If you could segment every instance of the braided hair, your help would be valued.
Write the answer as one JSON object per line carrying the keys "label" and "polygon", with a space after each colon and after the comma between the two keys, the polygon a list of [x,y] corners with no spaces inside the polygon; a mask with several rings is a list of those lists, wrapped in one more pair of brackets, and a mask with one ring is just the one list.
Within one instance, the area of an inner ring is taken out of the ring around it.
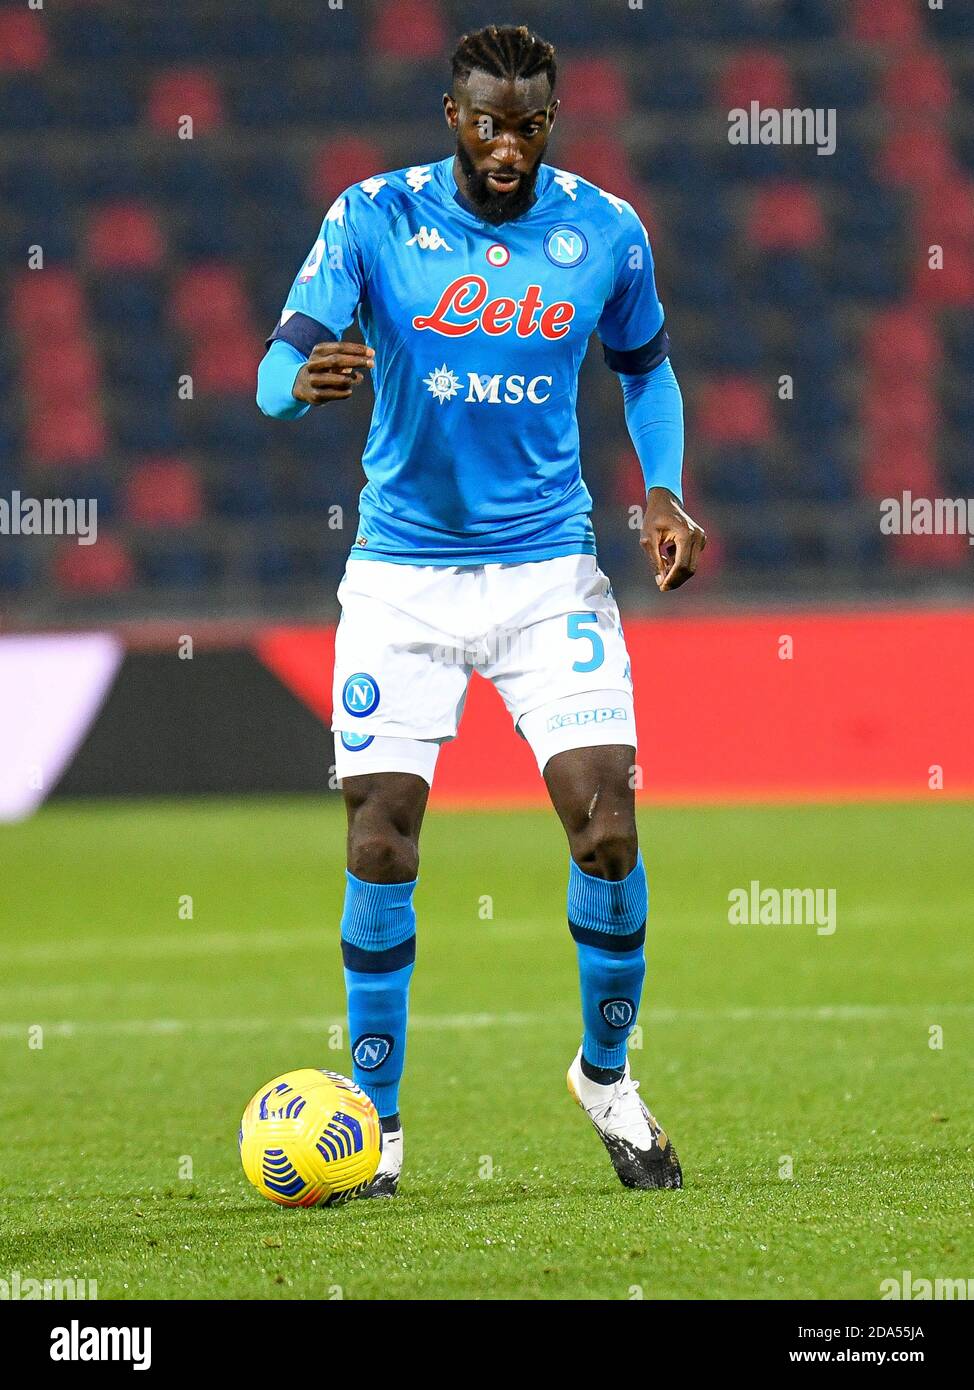
{"label": "braided hair", "polygon": [[506,26],[490,25],[480,30],[463,35],[452,57],[452,70],[454,83],[465,81],[473,70],[481,70],[493,76],[513,80],[532,77],[541,72],[546,73],[553,92],[556,79],[556,60],[554,47],[524,26]]}

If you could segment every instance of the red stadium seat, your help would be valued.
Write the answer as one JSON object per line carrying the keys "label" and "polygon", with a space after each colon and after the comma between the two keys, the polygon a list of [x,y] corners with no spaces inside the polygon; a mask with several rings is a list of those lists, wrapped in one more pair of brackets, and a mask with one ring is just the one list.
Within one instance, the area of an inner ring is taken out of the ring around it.
{"label": "red stadium seat", "polygon": [[931,445],[938,426],[938,408],[935,392],[925,381],[903,376],[892,391],[884,380],[875,382],[867,387],[862,416],[864,429],[873,443],[886,443],[894,450],[909,440]]}
{"label": "red stadium seat", "polygon": [[896,497],[908,489],[916,496],[936,497],[941,494],[942,485],[932,450],[912,441],[898,443],[894,441],[869,441],[862,470],[863,493],[872,498]]}
{"label": "red stadium seat", "polygon": [[619,63],[607,56],[575,57],[564,64],[564,72],[559,74],[559,83],[571,94],[570,109],[566,110],[565,120],[572,121],[576,118],[596,118],[610,121],[622,118],[628,114],[631,104],[624,70]]}
{"label": "red stadium seat", "polygon": [[913,280],[913,292],[922,303],[945,308],[974,306],[974,250],[966,240],[941,241],[943,264],[939,269],[930,268],[928,249],[921,248]]}
{"label": "red stadium seat", "polygon": [[207,263],[190,267],[177,276],[172,297],[172,319],[176,326],[191,336],[215,334],[219,330],[231,331],[249,320],[249,306],[240,269],[220,263]]}
{"label": "red stadium seat", "polygon": [[718,105],[723,109],[747,108],[752,100],[757,100],[763,107],[784,108],[798,105],[790,68],[785,60],[774,52],[756,49],[739,54],[726,63],[720,74],[715,95]]}
{"label": "red stadium seat", "polygon": [[200,519],[204,512],[204,492],[198,472],[190,462],[177,457],[158,457],[145,460],[136,466],[127,479],[125,486],[125,514],[132,521],[149,526],[174,525],[192,523]]}
{"label": "red stadium seat", "polygon": [[850,32],[854,38],[866,43],[897,45],[912,42],[922,36],[922,20],[919,6],[912,0],[854,0],[849,26]]}
{"label": "red stadium seat", "polygon": [[950,145],[943,131],[936,122],[917,121],[893,130],[885,142],[880,155],[880,171],[886,180],[894,185],[923,189],[942,185],[957,177],[957,168]]}
{"label": "red stadium seat", "polygon": [[48,25],[43,15],[24,6],[19,9],[7,8],[0,11],[0,72],[34,72],[43,68],[49,57]]}
{"label": "red stadium seat", "polygon": [[64,541],[58,549],[53,567],[56,581],[62,590],[80,593],[108,593],[132,587],[135,577],[135,569],[128,551],[119,539],[100,533],[95,544],[83,546],[73,541]]}
{"label": "red stadium seat", "polygon": [[795,183],[781,183],[761,187],[754,198],[746,226],[748,240],[763,250],[803,250],[820,244],[826,235],[825,223],[817,197],[809,187]]}
{"label": "red stadium seat", "polygon": [[74,464],[96,459],[105,453],[107,446],[107,435],[100,409],[93,403],[58,399],[50,402],[46,399],[28,421],[26,435],[27,454],[37,463],[47,465]]}
{"label": "red stadium seat", "polygon": [[590,181],[616,196],[631,200],[630,195],[638,190],[625,145],[616,135],[606,129],[594,134],[567,138],[560,147],[558,166]]}
{"label": "red stadium seat", "polygon": [[191,368],[195,389],[204,394],[239,393],[253,396],[257,369],[263,350],[261,341],[243,325],[237,324],[195,338]]}
{"label": "red stadium seat", "polygon": [[329,140],[320,147],[313,160],[309,188],[311,200],[323,209],[330,207],[339,194],[352,185],[382,172],[385,167],[385,159],[382,147],[375,141],[364,136],[350,135]]}
{"label": "red stadium seat", "polygon": [[944,184],[925,187],[922,191],[922,208],[918,236],[918,244],[925,246],[940,244],[945,240],[957,241],[974,240],[974,181],[965,175],[946,180]]}
{"label": "red stadium seat", "polygon": [[863,344],[864,354],[873,377],[886,381],[912,376],[927,377],[939,364],[941,356],[941,343],[928,314],[920,307],[908,305],[897,305],[876,314],[867,329]]}
{"label": "red stadium seat", "polygon": [[950,106],[953,94],[949,72],[941,57],[936,52],[922,50],[904,53],[886,70],[883,82],[883,100],[889,109],[929,113],[942,113]]}
{"label": "red stadium seat", "polygon": [[23,342],[37,341],[48,346],[52,336],[73,335],[78,332],[86,317],[85,303],[80,281],[75,271],[62,267],[52,267],[41,271],[24,271],[12,281],[10,292],[10,321],[13,329]]}
{"label": "red stadium seat", "polygon": [[95,269],[131,271],[156,269],[165,256],[165,239],[154,210],[137,203],[119,203],[97,209],[89,222],[87,236],[87,256],[89,264]]}
{"label": "red stadium seat", "polygon": [[914,567],[930,567],[940,569],[944,567],[960,567],[969,561],[970,547],[966,534],[945,534],[925,535],[899,535],[891,538],[893,553],[897,562]]}
{"label": "red stadium seat", "polygon": [[758,444],[766,442],[773,434],[772,416],[764,385],[745,376],[728,376],[709,380],[702,385],[696,396],[696,427],[700,437],[708,442],[718,444]]}
{"label": "red stadium seat", "polygon": [[158,75],[151,83],[147,105],[147,116],[152,127],[166,135],[174,135],[178,131],[180,121],[188,115],[193,119],[193,136],[207,133],[221,126],[224,118],[222,99],[216,78],[205,69],[183,69]]}
{"label": "red stadium seat", "polygon": [[433,0],[385,0],[380,7],[372,30],[371,43],[375,51],[382,55],[403,59],[436,59],[446,47],[448,33],[439,5]]}
{"label": "red stadium seat", "polygon": [[50,341],[35,340],[23,356],[21,368],[24,388],[28,402],[43,402],[52,391],[52,358],[56,358],[56,389],[59,395],[74,402],[87,400],[97,393],[99,386],[99,363],[97,354],[91,341],[82,337],[70,337],[58,334],[56,352],[52,352]]}

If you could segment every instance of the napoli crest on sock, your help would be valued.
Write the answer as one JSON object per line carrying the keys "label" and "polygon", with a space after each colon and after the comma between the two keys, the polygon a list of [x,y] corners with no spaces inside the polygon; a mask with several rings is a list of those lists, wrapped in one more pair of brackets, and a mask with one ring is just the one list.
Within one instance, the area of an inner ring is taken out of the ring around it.
{"label": "napoli crest on sock", "polygon": [[394,1038],[387,1034],[363,1034],[355,1042],[352,1049],[352,1054],[355,1064],[364,1071],[372,1071],[381,1066],[391,1055],[394,1047]]}
{"label": "napoli crest on sock", "polygon": [[608,1026],[617,1029],[625,1029],[634,1021],[636,1011],[634,1002],[627,998],[611,998],[600,1001],[599,1010],[602,1017]]}

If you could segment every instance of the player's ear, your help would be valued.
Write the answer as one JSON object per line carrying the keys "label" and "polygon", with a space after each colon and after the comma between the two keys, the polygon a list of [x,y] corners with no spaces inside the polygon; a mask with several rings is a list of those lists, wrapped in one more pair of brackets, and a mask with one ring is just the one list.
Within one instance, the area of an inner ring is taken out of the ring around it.
{"label": "player's ear", "polygon": [[560,104],[559,100],[555,98],[550,105],[548,111],[549,129],[553,126]]}
{"label": "player's ear", "polygon": [[448,93],[444,93],[443,98],[443,103],[445,118],[450,129],[455,132],[457,128],[458,120],[458,110],[457,105],[452,95]]}

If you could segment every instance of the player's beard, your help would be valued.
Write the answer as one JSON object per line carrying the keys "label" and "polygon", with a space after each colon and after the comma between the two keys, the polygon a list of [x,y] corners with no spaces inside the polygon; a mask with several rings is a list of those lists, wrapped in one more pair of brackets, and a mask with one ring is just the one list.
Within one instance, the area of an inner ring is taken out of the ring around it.
{"label": "player's beard", "polygon": [[509,194],[496,194],[490,190],[485,173],[478,172],[472,158],[462,144],[458,142],[457,156],[467,181],[466,193],[482,218],[495,226],[514,219],[528,210],[535,198],[535,186],[545,151],[542,150],[534,167],[529,173],[522,175],[516,190]]}

